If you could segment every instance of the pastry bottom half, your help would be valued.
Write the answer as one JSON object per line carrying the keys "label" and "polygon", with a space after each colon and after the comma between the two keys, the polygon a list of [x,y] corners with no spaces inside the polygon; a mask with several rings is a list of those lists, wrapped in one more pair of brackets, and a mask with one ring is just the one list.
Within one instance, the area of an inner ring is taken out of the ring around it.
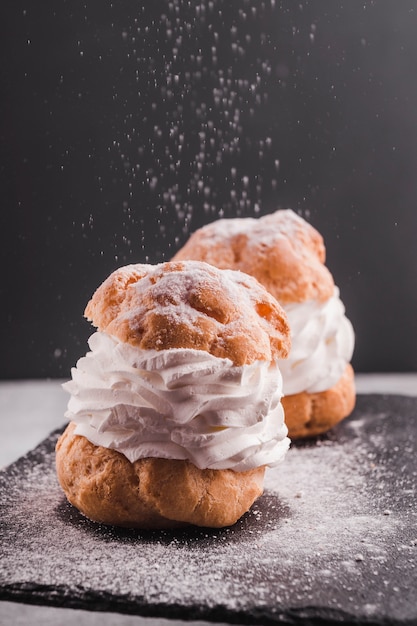
{"label": "pastry bottom half", "polygon": [[70,423],[58,441],[56,448],[56,463],[58,479],[69,502],[89,519],[104,524],[143,529],[165,529],[193,525],[218,528],[233,525],[263,492],[264,467],[242,472],[236,472],[230,469],[223,470],[199,469],[188,461],[153,458],[140,459],[132,463],[122,454],[114,450],[94,445],[84,437],[74,434],[75,424]]}
{"label": "pastry bottom half", "polygon": [[283,397],[282,402],[285,412],[285,419],[289,432],[289,438],[294,439],[306,438],[319,435],[327,431],[351,413],[355,405],[356,395],[354,380],[354,372],[352,366],[348,364],[341,378],[333,387],[323,392],[311,393],[303,392]]}

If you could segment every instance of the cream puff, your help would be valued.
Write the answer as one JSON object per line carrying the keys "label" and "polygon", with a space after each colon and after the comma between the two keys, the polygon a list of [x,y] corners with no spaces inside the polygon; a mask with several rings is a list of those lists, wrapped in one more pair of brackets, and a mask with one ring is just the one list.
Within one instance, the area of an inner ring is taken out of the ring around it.
{"label": "cream puff", "polygon": [[239,270],[256,278],[277,300],[285,310],[291,330],[292,348],[288,359],[279,363],[283,379],[285,418],[292,439],[314,436],[325,432],[352,412],[355,402],[354,372],[350,363],[354,346],[354,333],[332,275],[325,263],[325,247],[322,235],[306,221],[291,210],[280,210],[259,218],[239,218],[218,220],[194,232],[173,260],[195,259],[203,261],[220,268]]}
{"label": "cream puff", "polygon": [[89,351],[72,370],[72,380],[63,385],[70,395],[66,416],[70,422],[56,445],[56,464],[58,479],[69,502],[90,519],[105,524],[149,529],[172,528],[191,524],[210,527],[222,527],[234,524],[262,493],[265,468],[281,462],[289,446],[282,405],[282,380],[279,366],[290,350],[290,333],[285,313],[278,303],[254,278],[232,270],[221,270],[198,260],[147,265],[141,264],[123,267],[112,273],[96,291],[86,308],[85,315],[97,329],[89,339]]}

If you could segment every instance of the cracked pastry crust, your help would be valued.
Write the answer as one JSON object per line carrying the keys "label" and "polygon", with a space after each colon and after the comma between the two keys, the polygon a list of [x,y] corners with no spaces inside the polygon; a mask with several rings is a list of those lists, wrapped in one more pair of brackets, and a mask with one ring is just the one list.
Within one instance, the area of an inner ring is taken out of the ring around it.
{"label": "cracked pastry crust", "polygon": [[[269,361],[287,356],[290,348],[290,332],[284,311],[271,295],[253,278],[238,272],[220,270],[201,262],[186,261],[151,265],[130,265],[117,270],[99,287],[86,307],[85,315],[100,330],[142,349],[190,348],[204,350],[215,356],[230,358],[235,365],[249,364],[257,360]],[[70,423],[58,441],[56,448],[56,464],[58,479],[69,501],[89,519],[106,524],[147,529],[174,528],[191,524],[200,526],[219,527],[233,525],[263,492],[264,467],[246,471],[199,469],[188,461],[153,458],[140,459],[132,463],[118,451],[94,445],[84,437],[74,434],[75,424]]]}
{"label": "cracked pastry crust", "polygon": [[306,301],[310,299],[324,301],[332,296],[334,288],[333,277],[325,264],[325,248],[322,236],[316,229],[291,210],[280,210],[271,214],[256,218],[237,218],[217,220],[195,231],[172,259],[177,260],[193,259],[207,262],[219,268],[239,270],[253,276],[282,304]]}
{"label": "cracked pastry crust", "polygon": [[[193,259],[205,261],[217,267],[239,270],[253,276],[283,305],[313,300],[324,302],[330,298],[334,291],[334,279],[325,264],[325,247],[322,235],[311,225],[291,210],[279,210],[274,213],[257,218],[238,218],[217,220],[195,231],[172,259],[177,260]],[[282,398],[290,439],[315,436],[324,432],[350,414],[354,407],[356,394],[352,367],[348,365],[340,380],[329,390],[311,394],[304,392]]]}
{"label": "cracked pastry crust", "polygon": [[276,358],[286,358],[290,348],[290,334],[285,312],[272,296],[252,277],[236,271],[224,271],[199,261],[166,262],[155,266],[141,264],[122,267],[111,274],[97,290],[86,307],[85,316],[100,330],[142,349],[154,349],[189,348],[203,350],[217,357],[231,359],[235,365],[249,364],[257,360],[271,361]]}

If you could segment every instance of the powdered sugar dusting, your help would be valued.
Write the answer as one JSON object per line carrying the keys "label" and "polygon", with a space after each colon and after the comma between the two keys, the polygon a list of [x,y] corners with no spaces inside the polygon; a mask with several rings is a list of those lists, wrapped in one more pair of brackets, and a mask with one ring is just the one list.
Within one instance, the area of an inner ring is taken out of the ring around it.
{"label": "powdered sugar dusting", "polygon": [[[213,344],[237,365],[260,359],[270,361],[288,354],[290,339],[285,314],[279,305],[254,278],[234,270],[221,270],[201,261],[188,260],[181,262],[171,262],[154,265],[139,265],[140,272],[136,272],[134,264],[114,271],[97,290],[87,308],[95,326],[100,330],[134,345],[140,345],[144,335],[148,341],[145,347],[158,349],[177,347],[186,348],[199,346],[210,352]],[[127,280],[126,271],[131,272],[132,280]],[[250,347],[245,351],[240,349],[242,345]]]}
{"label": "powdered sugar dusting", "polygon": [[[215,294],[223,293],[229,305],[239,304],[240,316],[242,320],[253,316],[255,299],[248,290],[241,289],[242,279],[236,271],[223,270],[219,272],[216,268],[209,268],[204,263],[188,261],[178,271],[169,271],[165,269],[170,266],[163,264],[149,267],[149,272],[147,276],[130,287],[135,290],[135,296],[134,305],[128,313],[133,318],[148,308],[150,297],[152,304],[152,312],[162,315],[168,320],[178,321],[186,325],[193,325],[202,314],[202,310],[195,307],[191,301],[191,294],[197,294],[201,291],[209,291]],[[247,281],[256,292],[254,296],[259,296],[259,288],[249,276]]]}
{"label": "powdered sugar dusting", "polygon": [[[395,520],[388,520],[382,516],[375,517],[369,506],[367,488],[367,477],[358,464],[358,459],[362,457],[363,449],[355,449],[358,443],[355,438],[355,445],[345,447],[335,446],[332,441],[317,442],[313,447],[294,447],[289,455],[288,463],[267,473],[266,482],[266,489],[291,503],[292,517],[299,520],[299,524],[286,524],[283,530],[283,551],[291,555],[295,561],[307,555],[318,557],[325,555],[346,559],[346,565],[352,564],[353,554],[363,552],[365,544],[379,553],[385,552],[379,540],[383,534],[389,536],[394,532]],[[321,462],[320,456],[326,461]]]}
{"label": "powdered sugar dusting", "polygon": [[225,240],[233,238],[241,234],[248,235],[250,244],[255,248],[261,244],[269,247],[274,245],[277,240],[284,238],[288,239],[292,245],[296,245],[298,241],[297,232],[311,228],[308,224],[290,208],[286,210],[280,210],[274,213],[257,218],[248,217],[242,218],[221,219],[213,222],[202,228],[209,234],[213,244],[224,244]]}

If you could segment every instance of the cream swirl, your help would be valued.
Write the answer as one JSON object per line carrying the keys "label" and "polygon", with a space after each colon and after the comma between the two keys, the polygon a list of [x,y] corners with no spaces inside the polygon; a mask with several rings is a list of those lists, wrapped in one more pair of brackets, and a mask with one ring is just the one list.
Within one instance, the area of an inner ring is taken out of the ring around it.
{"label": "cream swirl", "polygon": [[334,295],[324,303],[312,300],[301,303],[295,303],[284,306],[291,330],[292,346],[288,359],[278,361],[283,379],[283,389],[285,396],[305,391],[311,393],[325,391],[335,385],[341,377],[352,356],[354,345],[354,333],[352,325],[345,315],[345,308],[339,296],[339,289],[335,287]]}
{"label": "cream swirl", "polygon": [[63,385],[71,395],[65,417],[77,423],[76,434],[83,435],[94,444],[118,450],[132,462],[140,458],[153,457],[173,459],[187,459],[200,468],[246,470],[264,465],[275,465],[283,458],[289,446],[281,401],[282,393],[282,380],[278,364],[260,361],[244,366],[234,366],[230,360],[215,357],[204,351],[187,349],[155,350],[141,350],[102,332],[96,332],[89,339],[90,352],[79,360],[76,367],[72,369],[72,380]]}

